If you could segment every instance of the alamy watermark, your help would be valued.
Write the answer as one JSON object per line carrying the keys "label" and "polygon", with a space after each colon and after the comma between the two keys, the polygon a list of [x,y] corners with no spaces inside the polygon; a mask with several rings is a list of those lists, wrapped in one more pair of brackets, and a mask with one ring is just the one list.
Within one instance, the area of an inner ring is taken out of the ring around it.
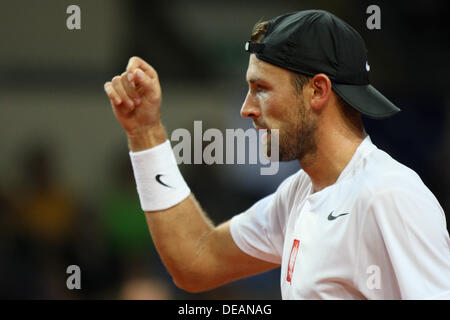
{"label": "alamy watermark", "polygon": [[[67,17],[66,22],[67,29],[72,30],[81,30],[81,8],[77,5],[69,5],[66,10],[66,13],[70,15]],[[366,21],[366,25],[369,30],[375,30],[373,29],[381,30],[381,8],[377,5],[369,5],[366,10],[366,14],[370,14]]]}
{"label": "alamy watermark", "polygon": [[367,267],[366,272],[369,275],[366,282],[366,285],[369,290],[376,290],[381,289],[381,270],[379,266],[377,265],[371,265]]}
{"label": "alamy watermark", "polygon": [[381,28],[381,10],[379,6],[377,5],[371,5],[367,7],[366,12],[366,13],[371,15],[366,19],[366,25],[369,30],[373,30],[375,29],[380,30]]}
{"label": "alamy watermark", "polygon": [[79,266],[77,265],[71,265],[67,267],[66,272],[69,275],[66,281],[66,286],[69,290],[73,290],[75,289],[80,290],[81,288],[81,270]]}
{"label": "alamy watermark", "polygon": [[[170,139],[172,143],[175,156],[177,160],[177,164],[248,164],[260,164],[264,166],[260,168],[260,175],[275,175],[279,169],[279,132],[276,128],[269,131],[264,129],[258,130],[251,128],[244,131],[243,129],[225,129],[225,134],[218,129],[214,128],[207,129],[203,133],[202,121],[194,121],[194,126],[193,137],[187,129],[183,128],[175,129],[172,133]],[[205,147],[204,142],[209,142]]]}
{"label": "alamy watermark", "polygon": [[81,10],[79,6],[77,5],[69,5],[66,10],[66,14],[71,14],[67,17],[66,22],[67,29],[72,30],[80,30],[81,28]]}

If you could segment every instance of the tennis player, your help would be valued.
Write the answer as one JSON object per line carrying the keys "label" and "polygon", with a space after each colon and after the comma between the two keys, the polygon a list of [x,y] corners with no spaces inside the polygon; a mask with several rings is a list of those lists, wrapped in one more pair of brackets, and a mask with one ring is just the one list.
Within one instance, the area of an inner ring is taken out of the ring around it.
{"label": "tennis player", "polygon": [[241,116],[251,119],[257,129],[266,129],[268,147],[273,129],[279,129],[279,156],[281,161],[298,159],[302,169],[285,180],[273,193],[221,225],[214,226],[200,207],[180,173],[160,118],[161,90],[157,73],[149,64],[137,57],[131,58],[125,72],[105,84],[105,90],[112,103],[114,114],[127,133],[131,159],[140,199],[154,243],[175,284],[192,293],[211,289],[234,280],[281,267],[281,289],[283,299],[450,299],[450,241],[443,210],[438,201],[417,174],[375,146],[364,130],[360,115],[375,119],[389,118],[401,110],[369,84],[370,68],[363,39],[351,26],[327,11],[309,10],[281,15],[268,21],[257,23],[245,48],[250,54],[246,77],[249,89],[241,110]]}

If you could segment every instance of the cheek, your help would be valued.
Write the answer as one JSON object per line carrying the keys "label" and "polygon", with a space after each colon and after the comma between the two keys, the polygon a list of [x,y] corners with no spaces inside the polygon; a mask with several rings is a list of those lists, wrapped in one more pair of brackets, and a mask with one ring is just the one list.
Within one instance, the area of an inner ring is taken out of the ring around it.
{"label": "cheek", "polygon": [[270,93],[266,92],[259,92],[256,94],[256,98],[257,98],[259,103],[262,108],[267,108],[267,105],[270,104],[272,99],[272,95]]}
{"label": "cheek", "polygon": [[280,98],[273,94],[265,92],[260,92],[262,93],[258,93],[258,97],[262,112],[264,121],[270,121],[271,119],[276,121],[282,119],[284,114],[285,104]]}
{"label": "cheek", "polygon": [[297,126],[300,120],[298,106],[295,104],[299,102],[292,99],[289,99],[289,97],[277,96],[278,97],[273,96],[263,102],[265,103],[261,105],[262,117],[267,127],[271,129],[279,129],[283,132],[289,132],[293,130],[292,128]]}

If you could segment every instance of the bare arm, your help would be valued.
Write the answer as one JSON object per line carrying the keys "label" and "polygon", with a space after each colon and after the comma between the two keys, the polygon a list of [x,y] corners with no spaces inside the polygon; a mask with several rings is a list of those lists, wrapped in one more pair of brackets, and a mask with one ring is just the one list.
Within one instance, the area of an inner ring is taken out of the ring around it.
{"label": "bare arm", "polygon": [[[178,205],[165,210],[146,212],[146,218],[150,232],[159,254],[177,286],[191,292],[197,292],[210,289],[240,278],[269,270],[279,266],[249,256],[238,248],[232,239],[229,227],[229,222],[214,227],[192,194]],[[127,133],[130,150],[135,151],[143,150],[157,146],[168,139],[160,120],[161,91],[157,73],[153,68],[140,58],[132,57],[128,65],[127,71],[105,84],[105,90],[111,101],[114,113],[117,119],[122,125]]]}
{"label": "bare arm", "polygon": [[229,221],[215,227],[211,224],[197,203],[193,194],[180,204],[163,212],[150,212],[146,213],[147,222],[158,251],[164,263],[173,277],[176,285],[188,291],[195,292],[210,289],[240,278],[272,269],[278,266],[249,256],[238,248],[231,237],[229,226]]}

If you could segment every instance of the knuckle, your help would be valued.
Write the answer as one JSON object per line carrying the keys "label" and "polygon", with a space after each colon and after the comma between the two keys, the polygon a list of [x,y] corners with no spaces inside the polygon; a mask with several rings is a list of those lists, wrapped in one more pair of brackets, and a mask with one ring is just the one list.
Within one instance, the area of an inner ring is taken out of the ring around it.
{"label": "knuckle", "polygon": [[129,60],[127,67],[127,70],[132,69],[136,66],[135,65],[139,63],[140,58],[136,56],[132,56]]}
{"label": "knuckle", "polygon": [[139,59],[141,58],[137,56],[133,56],[130,58],[130,62],[133,62],[141,60]]}
{"label": "knuckle", "polygon": [[115,85],[117,85],[120,81],[120,76],[116,76],[112,79],[112,83]]}
{"label": "knuckle", "polygon": [[122,74],[121,79],[122,83],[127,87],[130,85],[130,81],[128,79],[128,75],[129,74],[126,73]]}
{"label": "knuckle", "polygon": [[107,96],[111,99],[113,99],[117,97],[117,95],[113,90],[109,90],[107,93]]}

